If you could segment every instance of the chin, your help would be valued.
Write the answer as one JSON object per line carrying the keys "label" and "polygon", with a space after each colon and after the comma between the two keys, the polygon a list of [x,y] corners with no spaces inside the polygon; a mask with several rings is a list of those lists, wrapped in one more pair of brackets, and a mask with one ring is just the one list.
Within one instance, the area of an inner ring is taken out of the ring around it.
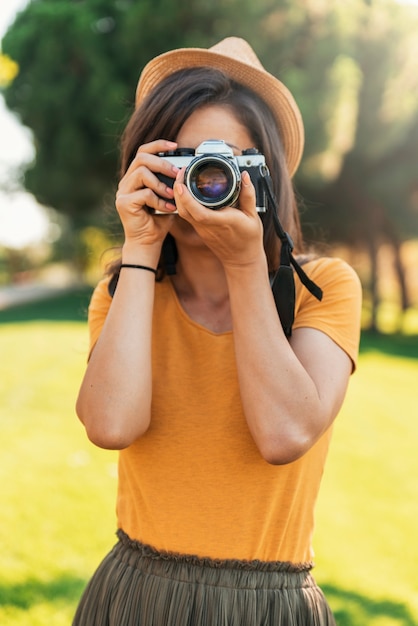
{"label": "chin", "polygon": [[194,228],[191,224],[176,214],[169,232],[175,239],[179,243],[183,241],[190,243],[193,241],[199,242],[203,246],[203,241]]}
{"label": "chin", "polygon": [[204,242],[200,236],[192,226],[188,222],[186,227],[182,227],[178,229],[173,228],[169,230],[175,240],[176,244],[178,250],[182,249],[196,255],[203,254],[206,256],[208,253],[213,254],[209,247]]}

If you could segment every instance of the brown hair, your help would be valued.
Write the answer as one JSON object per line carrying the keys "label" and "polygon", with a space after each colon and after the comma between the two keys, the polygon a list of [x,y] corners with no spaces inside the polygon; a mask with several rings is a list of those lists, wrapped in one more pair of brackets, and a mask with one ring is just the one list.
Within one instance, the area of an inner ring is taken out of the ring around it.
{"label": "brown hair", "polygon": [[[127,125],[122,137],[121,148],[121,177],[125,174],[140,145],[161,138],[175,141],[179,131],[185,122],[196,109],[213,104],[230,107],[239,120],[249,131],[255,143],[255,147],[265,156],[270,172],[280,220],[284,229],[293,239],[296,254],[304,251],[298,211],[292,184],[287,168],[281,140],[274,116],[265,102],[254,92],[231,79],[221,71],[209,67],[181,69],[161,81],[134,112]],[[267,210],[266,214],[260,214],[264,227],[264,245],[270,273],[278,268],[280,243],[275,234],[271,212]]]}

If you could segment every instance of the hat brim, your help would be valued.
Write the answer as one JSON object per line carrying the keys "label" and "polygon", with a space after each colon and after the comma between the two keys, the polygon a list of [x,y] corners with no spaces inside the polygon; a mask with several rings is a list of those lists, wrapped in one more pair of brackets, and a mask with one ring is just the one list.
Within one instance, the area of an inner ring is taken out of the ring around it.
{"label": "hat brim", "polygon": [[191,48],[183,48],[164,53],[151,60],[144,68],[140,76],[136,92],[136,103],[137,107],[152,90],[158,84],[166,77],[179,70],[194,67],[208,66],[221,70],[237,82],[253,90],[268,104],[276,120],[284,148],[289,173],[292,177],[296,171],[302,157],[304,142],[304,130],[302,118],[298,107],[291,93],[281,81],[263,69],[259,69],[239,60],[218,53],[209,49]]}

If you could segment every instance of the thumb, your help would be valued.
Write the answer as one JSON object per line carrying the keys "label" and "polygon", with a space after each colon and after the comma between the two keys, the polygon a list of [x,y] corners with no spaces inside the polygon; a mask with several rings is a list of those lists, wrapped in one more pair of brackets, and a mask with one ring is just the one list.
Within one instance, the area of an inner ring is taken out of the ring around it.
{"label": "thumb", "polygon": [[241,178],[241,189],[239,199],[239,206],[240,210],[249,215],[257,214],[256,207],[256,199],[255,190],[253,185],[249,174],[247,171],[243,171]]}

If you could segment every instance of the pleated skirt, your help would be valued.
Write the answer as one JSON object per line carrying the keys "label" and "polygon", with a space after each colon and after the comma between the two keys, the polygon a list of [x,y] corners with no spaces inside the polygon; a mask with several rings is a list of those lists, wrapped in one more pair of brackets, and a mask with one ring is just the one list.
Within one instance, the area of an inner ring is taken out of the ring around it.
{"label": "pleated skirt", "polygon": [[118,531],[119,541],[103,561],[90,581],[82,597],[73,622],[73,626],[335,626],[334,618],[323,594],[310,573],[311,564],[295,565],[283,562],[239,561],[221,561],[184,555],[159,552],[150,547],[130,539],[123,531]]}

